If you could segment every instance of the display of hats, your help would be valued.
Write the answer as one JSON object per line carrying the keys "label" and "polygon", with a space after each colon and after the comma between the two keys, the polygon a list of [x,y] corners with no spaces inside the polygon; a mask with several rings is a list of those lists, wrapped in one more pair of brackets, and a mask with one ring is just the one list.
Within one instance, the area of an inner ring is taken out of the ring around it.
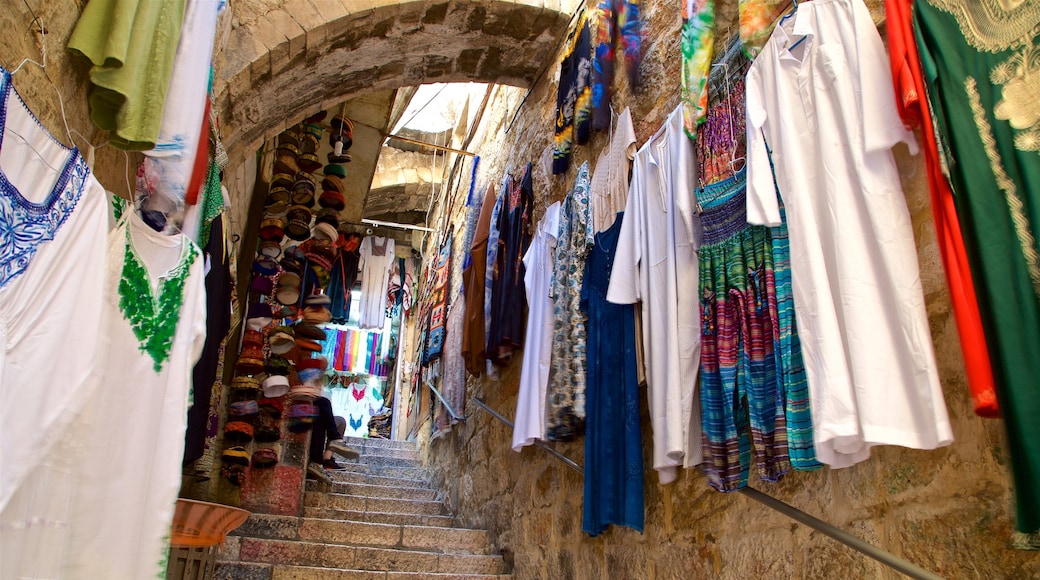
{"label": "display of hats", "polygon": [[321,344],[319,342],[309,339],[301,338],[297,337],[295,345],[297,349],[306,352],[321,352],[322,348]]}
{"label": "display of hats", "polygon": [[254,429],[252,425],[244,421],[230,421],[225,425],[224,434],[225,439],[237,443],[247,443],[253,441]]}
{"label": "display of hats", "polygon": [[338,232],[335,226],[323,221],[321,221],[316,223],[312,229],[312,239],[320,240],[333,241],[338,240]]}
{"label": "display of hats", "polygon": [[226,449],[222,452],[221,458],[223,463],[234,464],[244,466],[249,466],[250,460],[250,456],[243,446],[234,446]]}
{"label": "display of hats", "polygon": [[250,290],[256,292],[261,295],[269,295],[273,289],[273,283],[270,278],[263,276],[254,276],[250,283]]}
{"label": "display of hats", "polygon": [[323,174],[327,176],[330,175],[334,175],[342,179],[346,177],[347,173],[346,168],[342,164],[334,163],[330,163],[325,165],[323,170]]}
{"label": "display of hats", "polygon": [[298,302],[300,293],[299,288],[292,286],[279,286],[279,287],[275,294],[276,300],[280,303],[287,306],[294,305]]}
{"label": "display of hats", "polygon": [[299,170],[299,166],[297,160],[297,156],[288,149],[283,149],[279,148],[276,152],[273,170],[276,173],[285,173],[290,174]]}
{"label": "display of hats", "polygon": [[[234,464],[224,463],[221,465],[220,472],[221,476],[233,485],[240,486],[244,483],[246,476],[246,466]],[[247,462],[248,460],[248,453],[247,455]]]}
{"label": "display of hats", "polygon": [[291,271],[283,271],[278,280],[278,285],[282,287],[290,287],[299,288],[301,284],[301,278],[299,273]]}
{"label": "display of hats", "polygon": [[331,298],[327,295],[318,293],[320,294],[311,294],[305,298],[304,305],[310,307],[321,306],[328,307],[331,303]]}
{"label": "display of hats", "polygon": [[305,124],[315,124],[319,123],[324,120],[327,116],[327,111],[319,111],[319,112],[303,120]]}
{"label": "display of hats", "polygon": [[272,310],[275,315],[274,318],[278,319],[295,318],[298,310],[294,305],[284,305],[276,302],[272,306]]}
{"label": "display of hats", "polygon": [[300,401],[295,403],[290,407],[289,414],[289,422],[288,427],[290,431],[297,434],[306,432],[311,429],[318,414],[317,408],[312,403]]}
{"label": "display of hats", "polygon": [[345,192],[345,183],[342,178],[336,175],[325,175],[321,182],[322,190],[329,191],[333,191],[341,193]]}
{"label": "display of hats", "polygon": [[229,416],[234,418],[237,420],[247,420],[258,415],[259,411],[259,406],[256,400],[243,400],[234,402],[229,405]]}
{"label": "display of hats", "polygon": [[[339,227],[339,213],[332,209],[328,208],[321,208],[315,215],[316,223],[326,223],[330,225],[335,229]],[[338,231],[337,233],[337,239],[338,237]]]}
{"label": "display of hats", "polygon": [[[316,369],[302,369],[297,372],[300,383],[312,386],[320,386],[323,373],[323,371]],[[292,392],[290,392],[290,396],[292,396]]]}
{"label": "display of hats", "polygon": [[252,376],[238,375],[233,378],[230,386],[234,390],[236,390],[248,392],[259,391],[261,387],[260,380]]}
{"label": "display of hats", "polygon": [[319,158],[315,153],[311,152],[309,153],[301,153],[297,159],[297,162],[300,170],[312,173],[321,169],[322,167],[322,163]]}
{"label": "display of hats", "polygon": [[274,327],[268,335],[268,342],[272,353],[280,355],[289,353],[295,345],[295,337],[292,327]]}
{"label": "display of hats", "polygon": [[256,318],[261,317],[268,318],[272,318],[272,312],[270,304],[258,302],[249,305],[247,318]]}
{"label": "display of hats", "polygon": [[258,402],[260,412],[264,413],[267,416],[277,419],[281,418],[283,410],[283,406],[281,397],[262,397]]}
{"label": "display of hats", "polygon": [[339,164],[348,163],[352,161],[351,155],[345,151],[344,151],[337,155],[334,151],[327,153],[327,160],[329,164]]}
{"label": "display of hats", "polygon": [[306,358],[304,358],[297,360],[296,367],[298,373],[305,370],[317,370],[323,373],[328,367],[328,363],[326,358],[322,356]]}
{"label": "display of hats", "polygon": [[292,328],[294,328],[296,337],[299,338],[322,341],[326,339],[326,334],[324,330],[313,325],[307,324],[298,324]]}
{"label": "display of hats", "polygon": [[244,346],[235,366],[236,372],[247,374],[258,374],[263,372],[264,364],[264,358],[261,346],[248,345]]}
{"label": "display of hats", "polygon": [[285,234],[290,238],[294,240],[301,241],[307,240],[310,235],[310,226],[312,215],[310,208],[303,205],[293,205],[288,211],[287,215],[288,219],[288,223],[285,229]]}
{"label": "display of hats", "polygon": [[247,319],[246,324],[247,329],[251,331],[261,331],[272,323],[273,319],[272,317],[255,317]]}
{"label": "display of hats", "polygon": [[332,127],[330,134],[329,144],[335,149],[337,141],[342,143],[342,150],[347,150],[351,148],[352,144],[352,140],[353,124],[350,119],[342,115],[336,115],[331,119],[330,124]]}
{"label": "display of hats", "polygon": [[292,385],[289,392],[290,399],[295,400],[313,401],[317,397],[321,396],[322,390],[320,386],[311,384],[302,383]]}
{"label": "display of hats", "polygon": [[270,375],[262,382],[264,396],[269,398],[280,397],[289,392],[289,381],[287,377],[282,375]]}
{"label": "display of hats", "polygon": [[290,199],[290,193],[288,187],[284,186],[277,186],[271,188],[265,202],[268,212],[275,213],[281,213],[287,210]]}
{"label": "display of hats", "polygon": [[252,459],[252,466],[255,468],[274,468],[278,463],[278,454],[273,448],[263,448],[254,452]]}
{"label": "display of hats", "polygon": [[269,240],[261,242],[258,249],[258,253],[264,257],[274,260],[278,259],[281,254],[281,247],[278,241]]}
{"label": "display of hats", "polygon": [[316,187],[313,177],[310,173],[299,172],[293,185],[290,197],[293,204],[305,206],[309,207],[313,204]]}
{"label": "display of hats", "polygon": [[292,246],[284,250],[283,256],[279,263],[283,271],[288,272],[292,272],[298,275],[302,275],[304,266],[303,267],[304,259],[291,254],[298,246]]}
{"label": "display of hats", "polygon": [[345,209],[345,198],[342,192],[330,190],[324,190],[318,199],[318,203],[322,207],[334,209],[337,211],[341,211]]}
{"label": "display of hats", "polygon": [[310,306],[304,308],[302,320],[306,323],[311,324],[321,324],[330,322],[332,317],[331,311],[327,307],[321,306]]}
{"label": "display of hats", "polygon": [[290,372],[291,368],[288,360],[279,356],[272,356],[265,362],[265,370],[269,376],[279,375],[282,376],[287,376]]}
{"label": "display of hats", "polygon": [[252,268],[255,273],[264,276],[273,276],[277,274],[279,270],[279,264],[275,260],[265,257],[259,257],[254,262]]}
{"label": "display of hats", "polygon": [[272,176],[272,180],[271,184],[272,188],[281,187],[288,189],[291,188],[295,180],[295,173],[290,173],[287,172],[283,173],[276,173]]}
{"label": "display of hats", "polygon": [[279,147],[288,145],[294,147],[299,147],[299,133],[295,127],[290,130],[284,132],[279,135],[278,143]]}
{"label": "display of hats", "polygon": [[284,236],[284,229],[286,225],[286,219],[278,217],[266,217],[261,221],[258,236],[261,240],[268,241],[279,242],[283,240]]}
{"label": "display of hats", "polygon": [[260,421],[261,424],[256,428],[255,433],[254,440],[259,443],[271,443],[279,441],[281,437],[281,429],[279,424],[274,419],[262,418]]}

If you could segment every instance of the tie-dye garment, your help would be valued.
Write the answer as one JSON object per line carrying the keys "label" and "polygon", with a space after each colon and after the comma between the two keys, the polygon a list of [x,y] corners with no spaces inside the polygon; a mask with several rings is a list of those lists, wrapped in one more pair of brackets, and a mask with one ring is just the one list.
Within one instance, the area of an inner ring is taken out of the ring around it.
{"label": "tie-dye garment", "polygon": [[592,128],[597,131],[608,130],[611,123],[610,101],[615,63],[615,43],[620,36],[623,61],[630,87],[636,90],[641,84],[640,68],[642,57],[642,23],[640,11],[640,0],[599,0],[590,17],[594,55],[592,73],[592,97],[593,115]]}
{"label": "tie-dye garment", "polygon": [[684,129],[691,139],[695,138],[696,127],[704,118],[707,106],[707,78],[713,54],[715,32],[714,28],[715,14],[715,0],[685,0],[683,6],[683,26],[681,36],[682,62],[681,94],[684,110]]}
{"label": "tie-dye garment", "polygon": [[768,40],[784,8],[785,0],[739,0],[739,32],[743,50],[748,57],[754,59]]}
{"label": "tie-dye garment", "polygon": [[583,144],[587,143],[591,134],[592,106],[592,53],[590,33],[587,20],[583,17],[579,23],[573,43],[561,62],[561,70],[557,98],[557,110],[555,124],[553,159],[553,174],[561,174],[568,170],[574,143]]}

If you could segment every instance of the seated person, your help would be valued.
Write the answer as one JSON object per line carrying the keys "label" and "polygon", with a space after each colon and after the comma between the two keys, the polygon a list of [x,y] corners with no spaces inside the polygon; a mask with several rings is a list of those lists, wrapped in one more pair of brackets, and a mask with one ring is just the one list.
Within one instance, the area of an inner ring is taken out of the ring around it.
{"label": "seated person", "polygon": [[327,483],[333,483],[326,471],[342,471],[346,469],[333,458],[333,452],[346,459],[356,459],[360,457],[360,453],[346,445],[342,439],[345,428],[345,420],[334,416],[330,399],[323,397],[316,397],[313,402],[318,412],[311,436],[309,455],[308,473],[318,479]]}

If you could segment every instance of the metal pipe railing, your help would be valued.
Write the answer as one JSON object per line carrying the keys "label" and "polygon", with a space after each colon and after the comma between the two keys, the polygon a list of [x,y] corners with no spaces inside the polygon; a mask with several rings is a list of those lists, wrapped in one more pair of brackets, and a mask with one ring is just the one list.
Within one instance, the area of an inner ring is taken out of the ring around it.
{"label": "metal pipe railing", "polygon": [[427,385],[440,401],[453,420],[465,422],[467,418],[458,415],[450,404],[446,400],[437,388],[430,384]]}
{"label": "metal pipe railing", "polygon": [[[791,505],[750,487],[744,487],[739,493],[803,524],[911,578],[919,580],[942,580],[941,577],[910,562],[862,540]],[[553,449],[540,440],[536,440],[535,444],[559,459],[584,477],[584,469],[571,459]],[[473,401],[492,416],[512,428],[514,424],[478,398],[474,397]]]}

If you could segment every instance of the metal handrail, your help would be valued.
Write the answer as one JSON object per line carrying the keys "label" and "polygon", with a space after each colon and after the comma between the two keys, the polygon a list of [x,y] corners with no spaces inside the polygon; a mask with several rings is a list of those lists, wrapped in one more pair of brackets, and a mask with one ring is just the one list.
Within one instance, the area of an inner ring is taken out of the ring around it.
{"label": "metal handrail", "polygon": [[[908,561],[868,543],[853,535],[811,515],[793,506],[753,488],[745,487],[739,493],[832,538],[837,541],[909,577],[920,580],[943,580],[939,576]],[[584,476],[584,469],[571,459],[553,449],[540,440],[535,440],[534,444],[544,449]],[[481,408],[500,421],[513,428],[514,424],[475,396],[473,400]]]}
{"label": "metal handrail", "polygon": [[[536,439],[533,444],[550,453],[566,465],[580,474],[584,477],[584,468],[568,457],[557,451],[544,442]],[[511,428],[515,428],[514,424],[489,406],[479,398],[474,397],[473,400],[478,406],[491,415]]]}
{"label": "metal handrail", "polygon": [[442,403],[452,419],[457,421],[466,422],[466,416],[459,416],[436,387],[431,384],[426,384]]}

